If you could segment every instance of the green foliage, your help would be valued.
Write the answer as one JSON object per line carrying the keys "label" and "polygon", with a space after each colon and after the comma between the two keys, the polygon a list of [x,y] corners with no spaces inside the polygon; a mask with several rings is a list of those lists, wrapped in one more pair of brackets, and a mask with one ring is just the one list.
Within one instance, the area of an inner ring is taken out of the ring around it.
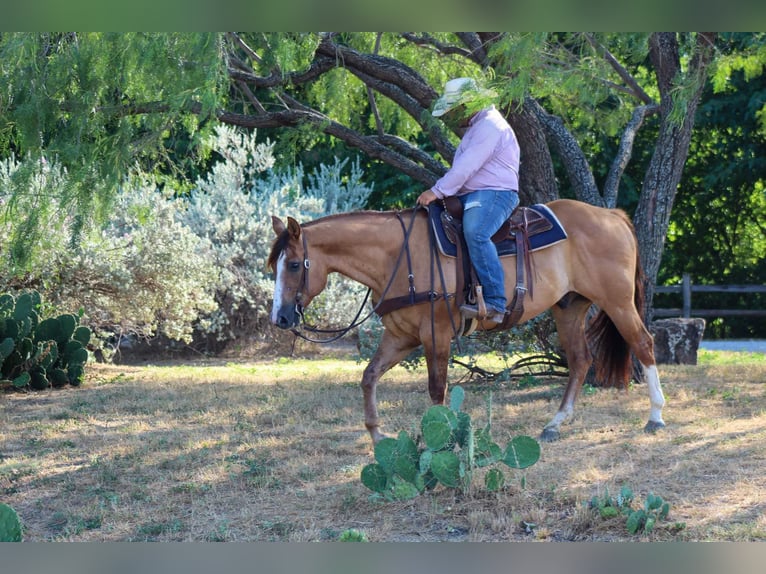
{"label": "green foliage", "polygon": [[[259,143],[255,134],[220,125],[207,143],[223,160],[218,162],[204,178],[200,178],[188,196],[179,199],[178,221],[207,245],[209,259],[218,273],[213,284],[217,308],[200,319],[196,326],[202,334],[224,341],[265,333],[273,290],[273,279],[265,264],[275,237],[270,216],[293,217],[302,223],[332,213],[357,210],[363,207],[372,188],[364,184],[360,165],[338,160],[306,173],[301,165],[280,171],[273,170],[275,159],[272,143]],[[350,322],[363,298],[364,287],[333,273],[328,280],[328,286],[305,312],[309,321],[331,318],[339,325]]]}
{"label": "green foliage", "polygon": [[[265,335],[273,282],[265,264],[272,242],[271,215],[292,216],[302,222],[335,212],[356,210],[363,206],[372,188],[363,184],[360,165],[341,160],[305,174],[301,165],[278,173],[273,169],[275,160],[271,145],[257,143],[256,134],[221,126],[206,143],[217,160],[192,188],[183,192],[146,174],[137,173],[128,178],[115,202],[115,210],[104,225],[85,227],[76,246],[68,244],[67,221],[73,216],[62,203],[43,222],[48,232],[23,268],[5,252],[0,271],[0,290],[24,277],[25,284],[35,286],[57,309],[86,308],[90,313],[82,318],[100,340],[116,333],[147,338],[160,334],[172,340],[193,343],[195,334],[209,350],[219,348],[220,343],[244,337]],[[326,289],[307,310],[308,319],[331,317],[340,324],[351,320],[363,296],[363,287],[333,274]],[[59,166],[50,164],[40,174],[39,188],[62,198],[69,179]],[[17,218],[0,211],[0,244],[11,243],[20,230]],[[12,158],[0,163],[0,188],[27,164]],[[35,193],[16,199],[17,207],[36,212]]]}
{"label": "green foliage", "polygon": [[[51,195],[52,209],[41,221],[47,231],[27,255],[24,266],[8,252],[0,253],[0,291],[19,284],[20,280],[39,291],[48,303],[47,316],[57,309],[87,309],[89,313],[80,318],[80,323],[92,329],[97,339],[117,333],[145,336],[160,332],[174,339],[191,341],[192,325],[198,316],[215,308],[210,286],[216,279],[215,270],[207,259],[207,244],[176,220],[178,206],[158,189],[158,184],[153,178],[137,174],[126,176],[123,189],[114,200],[115,211],[103,225],[83,226],[78,243],[72,245],[69,240],[69,225],[76,214],[66,202],[66,188],[71,184],[70,177],[59,164],[47,164],[39,173],[39,181],[29,193],[13,200],[17,209],[32,211],[39,209],[37,188]],[[0,213],[0,244],[13,244],[13,238],[23,231],[13,213],[3,209]],[[13,181],[18,171],[33,163],[30,158],[20,162],[13,156],[0,163],[0,194],[4,185]]]}
{"label": "green foliage", "polygon": [[338,539],[341,542],[369,542],[369,538],[367,536],[365,532],[355,529],[348,529],[343,531],[340,535]]}
{"label": "green foliage", "polygon": [[[501,462],[510,468],[521,469],[531,466],[540,458],[540,447],[536,440],[526,436],[519,436],[511,440],[504,451],[492,439],[489,425],[481,429],[475,429],[469,414],[461,410],[465,395],[463,388],[456,385],[451,391],[449,408],[439,405],[431,406],[421,418],[421,435],[417,438],[425,444],[419,447],[416,441],[405,431],[401,431],[397,438],[384,438],[375,445],[375,463],[368,464],[361,470],[361,482],[374,493],[374,497],[384,500],[407,500],[434,488],[439,484],[449,488],[457,488],[466,492],[471,485],[475,469]],[[492,492],[504,487],[506,482],[504,473],[498,468],[491,468],[485,475],[485,487]]]}
{"label": "green foliage", "polygon": [[[688,158],[674,204],[657,283],[664,285],[679,284],[683,273],[690,273],[694,284],[766,284],[766,237],[763,226],[766,216],[766,135],[762,121],[766,95],[766,75],[749,73],[756,67],[766,63],[765,34],[723,34],[720,41],[722,53],[716,60],[713,85],[704,90],[698,109]],[[766,323],[758,317],[725,317],[708,320],[705,336],[712,338],[757,338],[766,336]],[[766,294],[694,293],[693,308],[724,309],[766,309]],[[654,301],[654,307],[680,307],[680,298],[671,294],[657,294]]]}
{"label": "green foliage", "polygon": [[624,485],[616,497],[609,496],[608,488],[602,496],[594,496],[589,503],[589,507],[598,513],[601,518],[608,519],[621,516],[625,518],[626,528],[630,534],[648,534],[652,532],[658,522],[667,519],[671,506],[658,495],[649,493],[642,507],[635,508],[633,504],[635,498],[632,489]]}
{"label": "green foliage", "polygon": [[[226,90],[226,66],[218,34],[148,33],[11,33],[0,36],[0,82],[4,87],[6,105],[0,106],[0,149],[4,155],[10,149],[31,160],[28,169],[19,171],[10,188],[10,195],[15,199],[28,192],[43,165],[54,161],[66,168],[70,183],[64,190],[63,204],[71,205],[76,216],[70,222],[70,230],[77,239],[85,223],[92,218],[102,222],[109,212],[125,175],[138,161],[148,172],[164,164],[176,138],[195,139],[204,134],[207,121],[219,105]],[[13,249],[20,264],[47,232],[44,221],[56,198],[55,194],[44,193],[37,196],[40,211],[14,210],[26,232],[14,237]],[[194,158],[194,154],[186,154],[178,159]]]}
{"label": "green foliage", "polygon": [[22,539],[22,528],[20,520],[15,510],[10,506],[0,502],[0,542],[20,542]]}
{"label": "green foliage", "polygon": [[624,95],[616,94],[604,79],[615,75],[603,54],[606,49],[620,55],[620,60],[632,65],[646,55],[648,34],[570,33],[536,33],[510,33],[491,46],[490,56],[497,72],[495,84],[502,94],[503,101],[520,102],[532,93],[537,100],[545,101],[547,111],[565,118],[573,133],[588,147],[595,131],[613,137],[618,134],[629,117],[632,102]]}
{"label": "green foliage", "polygon": [[40,294],[36,291],[28,291],[15,297],[8,293],[0,295],[0,385],[39,390],[68,385],[79,386],[83,380],[85,366],[88,360],[87,346],[92,333],[89,328],[79,325],[79,315],[65,314],[41,320],[39,312],[43,305]]}

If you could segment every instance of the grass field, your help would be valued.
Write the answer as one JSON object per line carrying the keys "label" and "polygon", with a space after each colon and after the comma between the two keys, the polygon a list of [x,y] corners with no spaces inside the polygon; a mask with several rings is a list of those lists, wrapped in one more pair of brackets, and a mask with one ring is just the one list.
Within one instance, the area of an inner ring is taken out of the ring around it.
{"label": "grass field", "polygon": [[[499,493],[487,493],[478,477],[468,494],[442,488],[407,502],[375,503],[359,479],[361,468],[373,460],[371,444],[363,425],[359,380],[364,366],[349,358],[279,359],[248,362],[207,362],[138,366],[92,365],[82,388],[0,395],[0,500],[15,508],[23,521],[25,541],[331,541],[350,528],[363,532],[370,541],[766,540],[766,355],[701,351],[698,366],[662,366],[660,372],[667,400],[664,432],[649,436],[642,431],[648,415],[648,398],[643,384],[627,391],[584,389],[573,421],[562,428],[562,441],[542,445],[541,461],[524,471],[508,471],[509,485]],[[492,397],[493,434],[500,444],[521,433],[536,437],[558,407],[564,381],[528,377],[494,386]],[[377,397],[385,431],[394,436],[400,429],[415,432],[428,403],[424,370],[410,371],[397,367],[382,380]],[[652,491],[671,504],[670,515],[649,534],[629,535],[623,517],[603,518],[586,506],[591,497],[619,492],[621,485],[631,486],[639,503]],[[488,386],[467,382],[465,408],[477,423],[485,424]],[[461,377],[461,369],[452,370],[451,382]]]}

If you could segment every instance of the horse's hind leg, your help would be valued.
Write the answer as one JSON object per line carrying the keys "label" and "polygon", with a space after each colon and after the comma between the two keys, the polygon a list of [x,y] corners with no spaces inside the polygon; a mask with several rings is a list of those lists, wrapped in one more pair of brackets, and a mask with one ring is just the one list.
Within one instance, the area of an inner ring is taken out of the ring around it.
{"label": "horse's hind leg", "polygon": [[380,432],[376,395],[377,384],[382,375],[406,357],[409,352],[419,344],[415,339],[409,339],[399,338],[391,334],[388,330],[384,330],[380,343],[373,357],[364,371],[361,383],[364,400],[365,424],[374,445],[386,436]]}
{"label": "horse's hind leg", "polygon": [[656,365],[653,361],[649,366],[643,363],[644,375],[645,380],[648,387],[650,399],[650,416],[648,421],[644,428],[645,432],[653,433],[665,427],[665,424],[662,418],[662,409],[665,404],[665,398],[662,390]]}
{"label": "horse's hind leg", "polygon": [[569,371],[569,378],[561,404],[557,412],[550,422],[545,425],[541,435],[541,440],[550,442],[560,439],[560,425],[571,418],[574,412],[574,405],[593,359],[591,352],[588,348],[584,332],[586,316],[591,303],[588,299],[576,295],[562,300],[551,309],[556,323],[560,342],[566,355]]}
{"label": "horse's hind leg", "polygon": [[648,388],[650,403],[650,412],[649,419],[644,428],[645,432],[654,432],[665,427],[662,417],[662,410],[665,404],[665,399],[661,386],[654,353],[653,337],[645,326],[639,315],[636,311],[628,316],[630,317],[622,322],[615,322],[615,326],[626,341],[643,368],[643,375]]}
{"label": "horse's hind leg", "polygon": [[615,336],[620,336],[633,354],[637,358],[643,369],[643,376],[647,384],[650,400],[650,411],[649,420],[645,427],[645,432],[654,432],[666,426],[662,418],[662,410],[665,404],[665,399],[661,386],[655,359],[653,338],[643,322],[638,312],[632,304],[627,304],[621,307],[610,307],[603,309],[607,314],[617,332],[608,336],[613,340]]}

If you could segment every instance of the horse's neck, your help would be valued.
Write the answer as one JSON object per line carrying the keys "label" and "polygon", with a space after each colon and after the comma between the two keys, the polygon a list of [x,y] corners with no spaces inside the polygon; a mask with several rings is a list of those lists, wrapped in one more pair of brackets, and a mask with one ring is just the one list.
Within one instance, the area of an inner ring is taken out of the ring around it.
{"label": "horse's neck", "polygon": [[379,292],[388,280],[388,275],[401,249],[403,238],[402,227],[392,214],[372,212],[334,216],[318,221],[306,230],[308,234],[309,250],[315,249],[321,252],[328,272],[337,272]]}

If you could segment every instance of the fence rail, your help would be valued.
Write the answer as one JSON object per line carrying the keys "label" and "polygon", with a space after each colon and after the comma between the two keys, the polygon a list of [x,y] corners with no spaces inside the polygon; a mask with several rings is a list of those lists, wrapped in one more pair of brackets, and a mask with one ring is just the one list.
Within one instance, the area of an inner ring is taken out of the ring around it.
{"label": "fence rail", "polygon": [[692,309],[692,293],[766,293],[766,285],[693,285],[689,274],[683,274],[681,285],[671,286],[659,286],[655,288],[655,293],[681,293],[683,298],[683,308],[654,308],[654,317],[682,317],[687,318],[696,317],[750,316],[759,317],[766,317],[766,309]]}

